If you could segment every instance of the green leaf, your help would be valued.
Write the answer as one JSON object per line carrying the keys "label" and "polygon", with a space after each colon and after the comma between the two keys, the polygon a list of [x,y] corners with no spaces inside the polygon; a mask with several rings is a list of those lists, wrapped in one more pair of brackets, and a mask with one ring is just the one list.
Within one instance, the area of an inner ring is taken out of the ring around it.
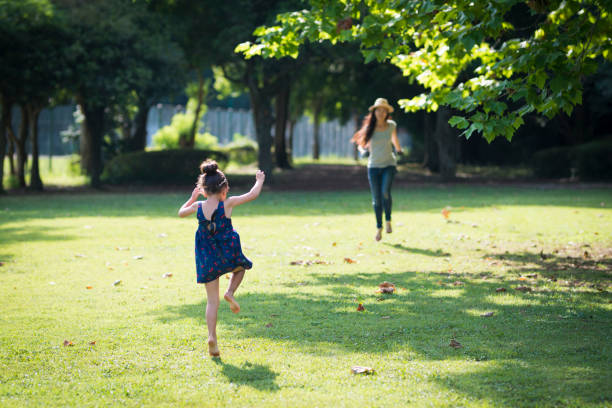
{"label": "green leaf", "polygon": [[469,126],[469,122],[463,117],[457,116],[452,116],[448,122],[450,125],[459,129],[464,129],[468,127]]}

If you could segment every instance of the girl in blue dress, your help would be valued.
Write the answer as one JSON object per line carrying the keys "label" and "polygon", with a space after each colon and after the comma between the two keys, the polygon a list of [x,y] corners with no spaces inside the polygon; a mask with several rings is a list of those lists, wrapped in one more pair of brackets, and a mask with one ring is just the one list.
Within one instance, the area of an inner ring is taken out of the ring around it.
{"label": "girl in blue dress", "polygon": [[[195,238],[195,252],[197,283],[205,283],[207,293],[206,320],[209,334],[208,338],[209,354],[215,357],[220,355],[217,343],[216,326],[219,303],[219,277],[227,273],[231,273],[229,285],[224,297],[233,313],[239,313],[240,307],[233,296],[243,279],[246,269],[252,269],[252,263],[242,252],[239,235],[232,227],[231,216],[233,208],[253,200],[259,196],[265,179],[265,174],[259,169],[256,173],[256,182],[248,193],[238,196],[227,197],[229,186],[227,179],[214,160],[204,161],[200,166],[201,174],[189,200],[182,205],[178,213],[181,218],[196,212],[199,225]],[[206,197],[206,201],[196,201],[200,194]]]}

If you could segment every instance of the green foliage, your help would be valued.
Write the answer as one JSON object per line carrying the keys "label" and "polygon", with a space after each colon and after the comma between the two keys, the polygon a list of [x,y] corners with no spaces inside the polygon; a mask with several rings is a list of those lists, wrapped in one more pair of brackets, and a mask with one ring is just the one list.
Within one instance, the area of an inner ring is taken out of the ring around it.
{"label": "green foliage", "polygon": [[575,164],[578,175],[581,180],[612,180],[612,139],[606,139],[585,144],[576,147],[576,159]]}
{"label": "green foliage", "polygon": [[575,157],[573,149],[570,147],[555,147],[553,148],[545,149],[534,153],[532,160],[532,165],[534,169],[534,173],[537,177],[548,178],[568,178],[572,176],[572,170]]}
{"label": "green foliage", "polygon": [[[163,127],[157,131],[153,138],[154,146],[161,149],[175,149],[180,147],[182,142],[190,137],[193,124],[195,117],[195,100],[189,100],[186,112],[181,112],[177,113],[172,117],[171,124]],[[199,133],[202,127],[201,119],[206,111],[206,106],[202,105],[201,111],[195,138],[195,147],[199,149],[211,149],[217,147],[218,143],[218,138],[207,132],[203,133]]]}
{"label": "green foliage", "polygon": [[215,159],[222,168],[228,161],[227,155],[221,151],[190,149],[174,149],[156,151],[127,153],[115,157],[106,164],[102,177],[103,182],[111,184],[140,183],[153,185],[164,184],[187,184],[191,181],[195,182],[198,175],[201,162],[207,159]]}
{"label": "green foliage", "polygon": [[247,165],[256,162],[258,158],[258,152],[257,143],[245,136],[235,132],[233,136],[232,142],[224,146],[223,150],[228,154],[229,161],[241,165]]}
{"label": "green foliage", "polygon": [[539,177],[550,178],[559,178],[578,177],[582,180],[612,180],[612,140],[606,139],[575,146],[550,148],[537,152],[533,155],[532,163],[535,175]]}
{"label": "green foliage", "polygon": [[582,75],[594,73],[601,58],[612,59],[612,44],[609,40],[612,30],[612,16],[609,4],[597,1],[527,2],[516,0],[493,2],[474,2],[470,0],[454,0],[449,2],[389,0],[343,1],[322,2],[311,0],[309,9],[277,15],[277,25],[262,26],[255,30],[256,42],[244,42],[234,49],[247,57],[262,56],[266,58],[287,56],[296,57],[303,43],[328,41],[332,43],[358,41],[365,61],[390,61],[402,70],[404,75],[426,88],[427,92],[412,98],[400,101],[400,105],[408,112],[424,109],[434,111],[443,104],[463,113],[451,121],[453,125],[464,130],[462,134],[468,139],[476,131],[489,141],[501,136],[510,140],[518,127],[522,126],[524,114],[535,112],[550,118],[561,112],[570,114],[575,105],[582,103]]}

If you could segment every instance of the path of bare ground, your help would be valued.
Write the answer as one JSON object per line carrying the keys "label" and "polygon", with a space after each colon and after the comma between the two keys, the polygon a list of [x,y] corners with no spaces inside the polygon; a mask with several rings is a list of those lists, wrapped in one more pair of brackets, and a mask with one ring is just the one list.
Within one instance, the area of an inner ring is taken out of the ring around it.
{"label": "path of bare ground", "polygon": [[[273,183],[267,182],[265,188],[274,191],[316,191],[359,190],[368,189],[367,168],[362,165],[316,164],[308,164],[295,169],[274,171]],[[499,185],[547,188],[573,188],[577,189],[600,188],[612,188],[612,182],[585,182],[565,180],[538,179],[534,178],[517,176],[499,176],[500,172],[493,176],[477,173],[458,172],[457,177],[451,180],[445,180],[438,175],[431,173],[417,165],[400,166],[394,182],[394,187],[415,187],[431,185]],[[54,186],[45,186],[45,193],[136,192],[184,191],[192,188],[192,184],[187,183],[183,185],[177,185],[155,186],[138,184],[113,186],[107,184],[98,190],[85,186],[70,187]],[[254,181],[254,175],[228,173],[228,178],[233,189],[240,190],[249,188]],[[21,189],[8,190],[9,195],[32,194],[33,192]]]}

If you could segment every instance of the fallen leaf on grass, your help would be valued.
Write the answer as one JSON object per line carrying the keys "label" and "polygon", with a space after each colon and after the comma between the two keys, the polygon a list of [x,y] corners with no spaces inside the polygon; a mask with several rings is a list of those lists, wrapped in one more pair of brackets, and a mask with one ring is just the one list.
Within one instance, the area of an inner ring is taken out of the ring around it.
{"label": "fallen leaf on grass", "polygon": [[165,233],[161,233],[157,235],[159,236],[158,237],[162,238],[167,237],[167,234]]}
{"label": "fallen leaf on grass", "polygon": [[362,366],[354,366],[352,367],[351,368],[351,372],[354,374],[372,374],[374,373],[374,369],[370,367]]}
{"label": "fallen leaf on grass", "polygon": [[498,292],[506,292],[506,288],[502,287],[498,288],[497,287],[496,292],[500,293]]}
{"label": "fallen leaf on grass", "polygon": [[89,345],[95,345],[96,343],[96,341],[93,341],[89,342]]}
{"label": "fallen leaf on grass", "polygon": [[128,251],[131,249],[128,247],[116,247],[116,250],[119,251]]}
{"label": "fallen leaf on grass", "polygon": [[531,292],[532,290],[532,288],[527,286],[519,286],[515,288],[515,290],[525,292]]}
{"label": "fallen leaf on grass", "polygon": [[525,281],[528,279],[526,277],[522,277],[522,276],[517,279],[520,281]]}
{"label": "fallen leaf on grass", "polygon": [[78,253],[74,255],[76,258],[85,258],[86,256],[86,255]]}
{"label": "fallen leaf on grass", "polygon": [[143,259],[143,256],[141,255],[137,255],[133,257],[133,259],[138,260]]}
{"label": "fallen leaf on grass", "polygon": [[65,347],[70,347],[74,346],[73,342],[68,340],[64,340],[63,345]]}
{"label": "fallen leaf on grass", "polygon": [[123,282],[120,280],[116,280],[113,284],[113,286],[117,286]]}
{"label": "fallen leaf on grass", "polygon": [[162,278],[169,278],[173,276],[173,274],[171,273],[164,273],[162,276]]}
{"label": "fallen leaf on grass", "polygon": [[365,309],[361,303],[360,302],[357,308],[357,311],[364,311]]}
{"label": "fallen leaf on grass", "polygon": [[85,287],[87,288],[85,289],[93,289],[93,286],[89,285]]}
{"label": "fallen leaf on grass", "polygon": [[442,209],[441,213],[444,218],[445,219],[449,219],[450,213],[451,212],[447,209],[445,208],[443,209]]}
{"label": "fallen leaf on grass", "polygon": [[350,258],[346,257],[345,257],[344,260],[345,263],[352,264],[359,262]]}
{"label": "fallen leaf on grass", "polygon": [[530,274],[526,275],[527,278],[531,278],[533,279],[537,278],[538,275],[534,273],[535,274]]}
{"label": "fallen leaf on grass", "polygon": [[390,283],[391,282],[384,281],[378,285],[379,287],[379,289],[375,292],[380,293],[387,293],[391,294],[394,293],[395,289],[396,289],[394,284]]}
{"label": "fallen leaf on grass", "polygon": [[337,246],[337,244],[338,243],[334,242],[333,241],[332,246],[336,247],[334,246]]}
{"label": "fallen leaf on grass", "polygon": [[449,346],[454,348],[457,349],[462,347],[462,346],[459,342],[454,339],[451,339],[449,345]]}
{"label": "fallen leaf on grass", "polygon": [[494,314],[494,312],[488,312],[483,314],[479,315],[482,317],[492,317]]}
{"label": "fallen leaf on grass", "polygon": [[590,255],[588,251],[584,251],[583,256],[584,259],[586,259],[590,258]]}
{"label": "fallen leaf on grass", "polygon": [[269,323],[264,326],[267,328],[269,328],[273,326],[272,323]]}
{"label": "fallen leaf on grass", "polygon": [[454,284],[452,285],[457,286],[461,286],[465,284],[461,281],[456,281],[452,283]]}

